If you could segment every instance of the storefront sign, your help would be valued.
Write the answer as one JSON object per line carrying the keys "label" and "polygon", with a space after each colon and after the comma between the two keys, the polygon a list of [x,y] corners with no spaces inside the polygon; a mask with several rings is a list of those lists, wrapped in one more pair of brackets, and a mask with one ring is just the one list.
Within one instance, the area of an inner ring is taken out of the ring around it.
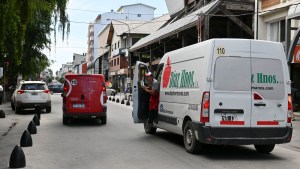
{"label": "storefront sign", "polygon": [[296,46],[295,48],[294,55],[294,63],[300,63],[300,46]]}

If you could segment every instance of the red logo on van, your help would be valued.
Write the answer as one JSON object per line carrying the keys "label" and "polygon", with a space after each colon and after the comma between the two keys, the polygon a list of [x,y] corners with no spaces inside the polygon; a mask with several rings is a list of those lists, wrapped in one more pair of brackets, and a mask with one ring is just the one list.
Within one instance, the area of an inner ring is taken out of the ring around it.
{"label": "red logo on van", "polygon": [[167,65],[163,73],[163,88],[167,88],[167,86],[168,86],[171,74],[171,70],[170,61],[171,63],[169,56],[167,60]]}

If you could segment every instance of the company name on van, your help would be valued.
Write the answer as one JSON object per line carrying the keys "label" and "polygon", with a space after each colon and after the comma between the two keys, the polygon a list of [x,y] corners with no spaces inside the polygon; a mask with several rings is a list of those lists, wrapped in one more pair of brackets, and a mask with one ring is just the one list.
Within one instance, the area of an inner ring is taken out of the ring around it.
{"label": "company name on van", "polygon": [[257,74],[252,74],[251,77],[251,83],[266,83],[271,84],[282,83],[282,82],[277,80],[276,75],[271,75],[260,73],[255,73]]}
{"label": "company name on van", "polygon": [[194,71],[192,71],[182,70],[181,73],[177,73],[175,70],[175,72],[171,72],[171,76],[169,86],[169,88],[194,88],[198,87],[198,82],[195,82],[194,79]]}

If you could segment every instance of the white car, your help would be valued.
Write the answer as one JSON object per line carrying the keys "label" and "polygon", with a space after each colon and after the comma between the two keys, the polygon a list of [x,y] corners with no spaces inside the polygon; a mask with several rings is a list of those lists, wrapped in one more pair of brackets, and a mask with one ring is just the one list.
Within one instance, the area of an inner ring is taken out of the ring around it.
{"label": "white car", "polygon": [[16,89],[12,95],[11,102],[11,107],[16,113],[17,115],[23,109],[31,108],[35,108],[36,106],[40,106],[40,109],[46,109],[46,112],[49,113],[51,112],[51,91],[46,87],[48,86],[44,83],[46,82],[38,81],[22,81],[18,87]]}
{"label": "white car", "polygon": [[106,88],[106,92],[107,96],[113,96],[117,93],[116,92],[114,89],[110,88]]}

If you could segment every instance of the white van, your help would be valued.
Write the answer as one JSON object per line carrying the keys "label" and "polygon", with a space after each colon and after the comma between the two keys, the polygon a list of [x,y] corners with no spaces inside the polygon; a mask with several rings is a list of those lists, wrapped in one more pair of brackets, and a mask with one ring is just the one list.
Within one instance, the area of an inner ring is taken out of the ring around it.
{"label": "white van", "polygon": [[157,127],[183,136],[185,148],[191,153],[199,153],[205,144],[228,145],[254,145],[257,151],[264,153],[272,152],[276,144],[287,143],[291,141],[292,133],[292,105],[290,81],[286,58],[282,44],[264,41],[244,39],[212,39],[203,42],[166,53],[161,60],[155,77],[160,83],[160,101],[158,109],[158,118],[155,124],[149,126],[145,123],[148,111],[148,101],[149,97],[140,86],[144,78],[144,74],[149,71],[146,64],[138,61],[134,70],[133,89],[133,119],[135,123],[144,123],[145,133],[154,134]]}

